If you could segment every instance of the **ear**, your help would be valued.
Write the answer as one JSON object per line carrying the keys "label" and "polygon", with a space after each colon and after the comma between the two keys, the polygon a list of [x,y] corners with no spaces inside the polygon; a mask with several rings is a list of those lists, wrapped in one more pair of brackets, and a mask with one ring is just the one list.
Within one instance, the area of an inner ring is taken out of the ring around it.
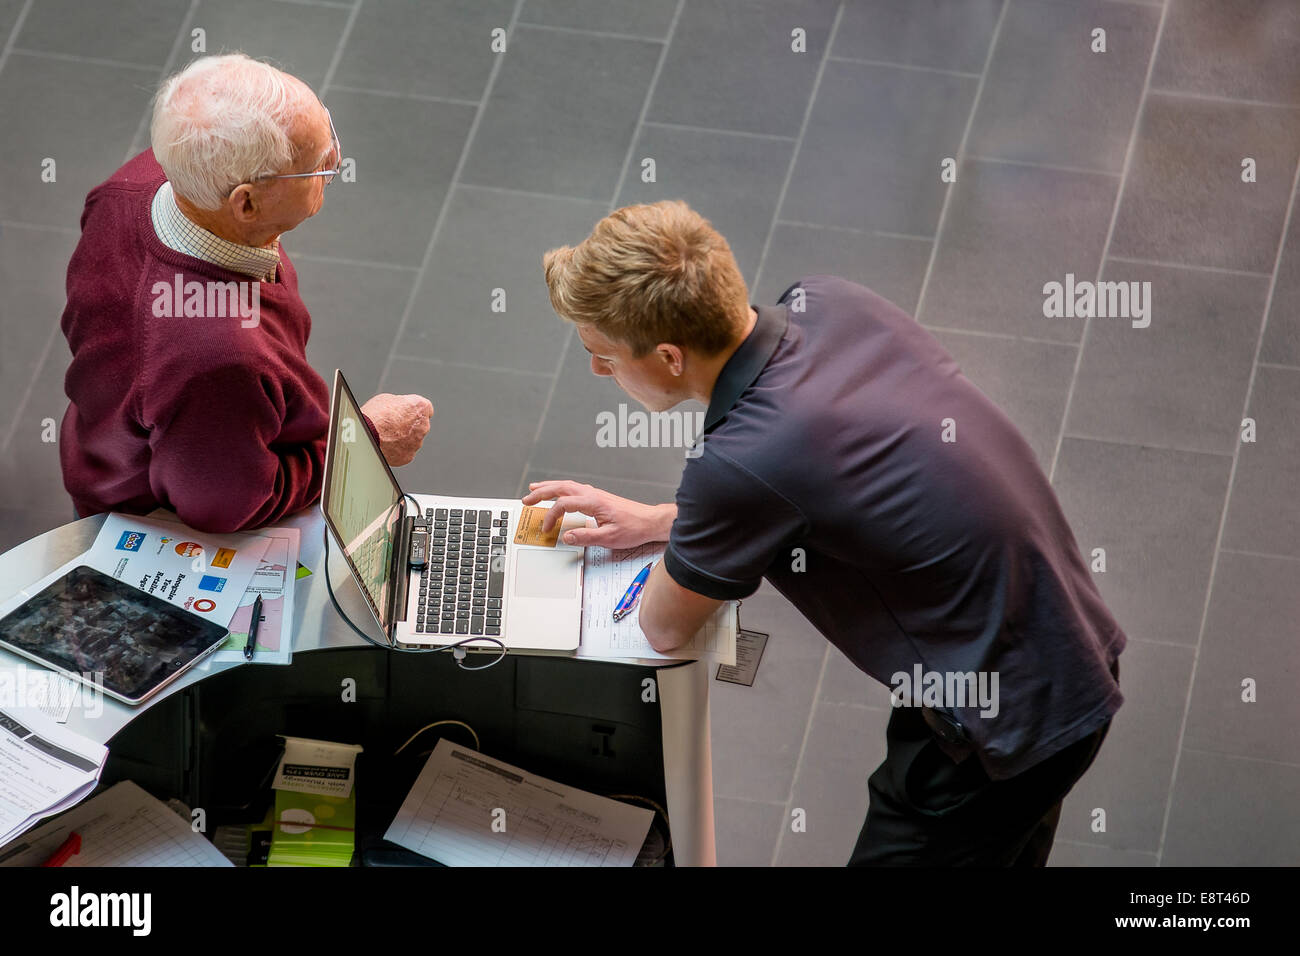
{"label": "ear", "polygon": [[685,352],[679,346],[668,343],[662,343],[655,348],[657,353],[670,373],[675,376],[683,375],[686,359]]}
{"label": "ear", "polygon": [[227,208],[237,222],[246,223],[255,221],[258,214],[258,205],[253,197],[254,188],[251,184],[245,183],[236,187],[227,199]]}

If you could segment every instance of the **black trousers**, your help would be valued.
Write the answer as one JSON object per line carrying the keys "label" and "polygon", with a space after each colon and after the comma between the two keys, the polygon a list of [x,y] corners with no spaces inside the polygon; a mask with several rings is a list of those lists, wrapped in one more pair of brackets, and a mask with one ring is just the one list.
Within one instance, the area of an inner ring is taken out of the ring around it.
{"label": "black trousers", "polygon": [[1109,729],[1109,721],[1098,730],[1011,779],[992,781],[973,754],[958,764],[942,752],[918,708],[900,707],[893,711],[887,729],[887,757],[867,781],[871,803],[848,866],[1044,866],[1051,849],[1064,797],[1091,765]]}

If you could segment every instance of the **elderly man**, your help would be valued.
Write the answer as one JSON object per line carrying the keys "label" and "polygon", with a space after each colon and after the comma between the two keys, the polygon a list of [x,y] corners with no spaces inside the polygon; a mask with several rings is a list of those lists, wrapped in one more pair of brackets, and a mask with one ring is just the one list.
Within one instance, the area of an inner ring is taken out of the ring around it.
{"label": "elderly man", "polygon": [[808,276],[787,290],[776,306],[753,306],[726,240],[683,203],[621,208],[599,223],[582,244],[547,252],[544,272],[555,311],[575,323],[596,375],[608,376],[653,412],[692,398],[708,403],[702,447],[687,461],[674,505],[646,506],[570,481],[534,483],[525,504],[556,498],[546,525],[568,510],[595,516],[599,527],[566,532],[566,541],[617,548],[667,540],[640,599],[639,622],[654,648],[665,652],[688,642],[721,601],[751,595],[765,577],[861,670],[894,689],[886,760],[869,779],[870,807],[851,864],[1042,865],[1050,851],[1063,797],[1091,763],[1121,702],[1117,659],[1127,640],[1098,593],[1046,476],[1012,422],[966,378],[936,340],[900,309],[861,286],[832,276]]}
{"label": "elderly man", "polygon": [[[308,506],[320,494],[328,413],[328,387],[304,356],[312,322],[280,236],[321,210],[325,190],[343,161],[330,115],[306,84],[266,64],[235,54],[202,58],[164,82],[155,99],[151,130],[152,146],[87,195],[81,238],[70,263],[62,328],[74,356],[64,384],[70,403],[62,423],[60,450],[65,485],[80,515],[111,510],[144,513],[162,505],[199,530],[226,531],[261,526]],[[431,404],[424,396],[380,394],[362,408],[391,465],[410,462],[430,428]]]}

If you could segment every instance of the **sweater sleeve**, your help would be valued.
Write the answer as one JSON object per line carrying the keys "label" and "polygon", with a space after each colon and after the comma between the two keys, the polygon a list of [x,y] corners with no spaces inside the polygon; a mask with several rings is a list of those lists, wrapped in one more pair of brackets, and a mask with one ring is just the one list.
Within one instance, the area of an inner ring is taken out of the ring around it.
{"label": "sweater sleeve", "polygon": [[278,441],[286,416],[284,394],[249,366],[228,365],[192,377],[166,397],[167,407],[158,408],[151,417],[149,480],[157,500],[172,508],[183,522],[200,531],[223,532],[263,526],[302,509],[317,498],[321,489],[326,439],[324,435],[305,443],[286,444]]}

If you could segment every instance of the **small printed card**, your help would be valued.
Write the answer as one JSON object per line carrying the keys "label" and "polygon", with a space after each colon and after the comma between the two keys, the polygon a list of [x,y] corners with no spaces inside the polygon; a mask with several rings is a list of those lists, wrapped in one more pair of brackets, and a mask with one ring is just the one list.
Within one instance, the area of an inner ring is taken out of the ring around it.
{"label": "small printed card", "polygon": [[543,522],[550,508],[525,506],[521,512],[518,525],[513,539],[515,544],[548,547],[555,547],[559,539],[563,522],[558,520],[549,531],[543,531]]}

